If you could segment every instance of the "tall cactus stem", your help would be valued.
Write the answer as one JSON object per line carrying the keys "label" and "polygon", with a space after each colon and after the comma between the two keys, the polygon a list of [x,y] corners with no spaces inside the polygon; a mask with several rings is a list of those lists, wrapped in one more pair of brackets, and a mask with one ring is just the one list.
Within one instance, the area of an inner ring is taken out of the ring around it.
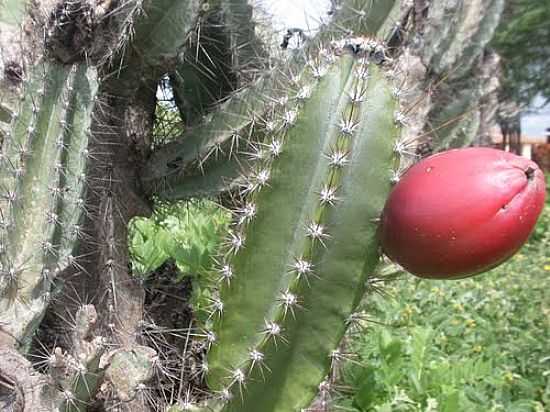
{"label": "tall cactus stem", "polygon": [[84,173],[86,162],[85,149],[87,145],[91,110],[96,89],[94,71],[84,66],[65,66],[43,63],[35,68],[27,84],[19,114],[14,121],[10,135],[3,152],[2,165],[2,214],[4,225],[0,239],[2,253],[0,257],[2,268],[0,280],[2,295],[0,302],[2,309],[0,320],[7,324],[9,333],[22,345],[27,346],[49,300],[52,282],[58,272],[72,262],[71,254],[78,239],[78,225],[83,207],[82,195],[85,185]]}
{"label": "tall cactus stem", "polygon": [[[317,393],[318,386],[331,368],[330,355],[337,347],[346,329],[347,321],[365,291],[365,276],[371,272],[378,261],[379,253],[376,237],[376,224],[371,221],[381,212],[396,163],[395,145],[399,135],[399,126],[395,120],[398,104],[394,97],[392,83],[372,60],[380,46],[364,38],[341,41],[310,62],[309,72],[300,78],[300,86],[310,85],[312,92],[305,100],[290,100],[278,119],[280,127],[267,135],[282,142],[282,151],[275,157],[268,157],[259,162],[244,189],[246,200],[237,213],[234,235],[244,240],[244,247],[230,250],[220,265],[220,309],[215,319],[212,343],[208,359],[208,383],[227,403],[225,411],[253,411],[261,400],[264,411],[287,411],[304,409]],[[265,378],[270,380],[269,391],[262,383]]]}

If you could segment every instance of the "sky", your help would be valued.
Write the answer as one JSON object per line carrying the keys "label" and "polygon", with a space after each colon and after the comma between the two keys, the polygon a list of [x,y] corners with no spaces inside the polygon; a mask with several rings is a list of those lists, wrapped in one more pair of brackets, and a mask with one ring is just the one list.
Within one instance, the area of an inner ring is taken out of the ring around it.
{"label": "sky", "polygon": [[[315,29],[321,19],[326,19],[327,15],[327,11],[330,7],[330,0],[277,0],[271,1],[263,0],[261,4],[274,16],[277,28],[283,30],[288,27],[307,29]],[[545,136],[545,128],[550,128],[550,104],[544,108],[535,113],[526,114],[522,116],[522,133],[527,136],[534,137]],[[543,100],[539,99],[534,102],[533,107],[541,106]]]}
{"label": "sky", "polygon": [[327,12],[330,8],[330,0],[278,0],[270,1],[264,0],[260,3],[275,17],[277,28],[290,27],[306,29],[310,28],[315,29],[319,24],[319,20],[327,18]]}

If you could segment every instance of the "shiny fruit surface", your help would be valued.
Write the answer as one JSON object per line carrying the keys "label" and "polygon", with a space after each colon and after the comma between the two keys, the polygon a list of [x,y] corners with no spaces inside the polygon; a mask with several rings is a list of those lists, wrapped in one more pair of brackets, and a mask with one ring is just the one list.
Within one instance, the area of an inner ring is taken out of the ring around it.
{"label": "shiny fruit surface", "polygon": [[420,277],[444,279],[467,277],[493,268],[512,256],[524,243],[533,229],[544,205],[545,197],[545,182],[543,173],[536,164],[528,159],[500,150],[488,148],[464,148],[440,153],[424,159],[407,170],[388,197],[382,216],[381,237],[382,246],[388,257],[411,273]]}

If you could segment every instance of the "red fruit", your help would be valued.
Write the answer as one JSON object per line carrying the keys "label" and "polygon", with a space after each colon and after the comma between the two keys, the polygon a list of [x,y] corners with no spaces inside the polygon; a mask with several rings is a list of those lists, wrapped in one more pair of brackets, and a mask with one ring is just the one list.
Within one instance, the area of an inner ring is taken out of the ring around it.
{"label": "red fruit", "polygon": [[513,255],[528,238],[544,205],[545,197],[545,183],[543,173],[534,162],[510,153],[490,148],[467,148],[447,151],[424,159],[409,169],[395,186],[386,203],[383,213],[381,232],[381,239],[384,252],[411,273],[421,277],[446,279],[471,276],[495,267]]}

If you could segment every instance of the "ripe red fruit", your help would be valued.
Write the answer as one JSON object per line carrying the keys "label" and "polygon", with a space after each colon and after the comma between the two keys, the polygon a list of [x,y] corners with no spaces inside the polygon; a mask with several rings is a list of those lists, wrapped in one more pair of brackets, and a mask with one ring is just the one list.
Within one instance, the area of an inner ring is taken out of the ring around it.
{"label": "ripe red fruit", "polygon": [[409,169],[395,186],[386,203],[382,216],[381,239],[383,250],[390,258],[411,273],[420,277],[445,279],[467,277],[495,267],[513,255],[528,238],[544,205],[545,197],[545,183],[543,173],[534,162],[522,157],[499,150],[487,148],[468,148],[447,151],[424,159]]}

